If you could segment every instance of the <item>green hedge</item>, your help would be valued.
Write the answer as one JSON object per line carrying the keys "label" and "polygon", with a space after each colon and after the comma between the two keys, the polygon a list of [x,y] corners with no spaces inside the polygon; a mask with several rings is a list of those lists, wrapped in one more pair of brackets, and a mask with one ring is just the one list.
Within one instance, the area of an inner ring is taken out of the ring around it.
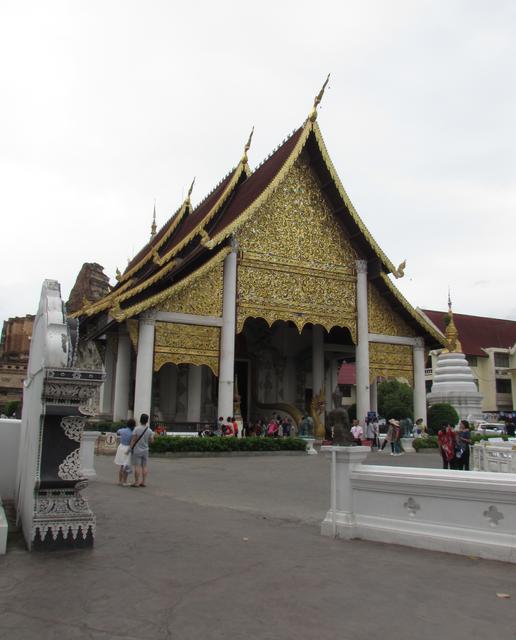
{"label": "green hedge", "polygon": [[[413,442],[413,447],[418,451],[421,449],[438,448],[438,443],[437,436],[429,436],[426,438],[415,438]],[[500,436],[495,434],[491,434],[485,435],[480,433],[472,432],[471,436],[471,440],[472,444],[482,441],[488,440],[492,438],[502,437],[505,442],[509,437],[505,435]]]}
{"label": "green hedge", "polygon": [[307,442],[299,438],[279,438],[257,437],[238,438],[230,437],[188,437],[156,436],[149,450],[154,453],[177,452],[217,452],[240,451],[305,451]]}

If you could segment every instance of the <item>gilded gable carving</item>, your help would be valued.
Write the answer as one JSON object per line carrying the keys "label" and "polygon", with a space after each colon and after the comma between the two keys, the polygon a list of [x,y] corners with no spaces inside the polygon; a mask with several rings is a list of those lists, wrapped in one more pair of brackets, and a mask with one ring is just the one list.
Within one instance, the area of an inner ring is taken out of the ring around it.
{"label": "gilded gable carving", "polygon": [[194,279],[186,286],[178,291],[174,292],[165,300],[158,305],[155,309],[161,311],[184,313],[200,315],[222,316],[223,282],[223,261],[218,261],[206,272],[199,277]]}
{"label": "gilded gable carving", "polygon": [[214,327],[161,322],[157,321],[155,327],[154,370],[158,371],[165,363],[204,365],[210,367],[214,374],[218,376],[220,333],[220,327]]}
{"label": "gilded gable carving", "polygon": [[413,385],[413,362],[412,347],[405,345],[397,345],[381,343],[369,343],[370,375],[371,380],[379,376],[390,379],[395,378],[401,378],[406,379],[411,386]]}
{"label": "gilded gable carving", "polygon": [[402,318],[400,314],[393,310],[389,303],[370,282],[368,284],[369,333],[373,333],[392,336],[415,337],[417,334],[414,329]]}
{"label": "gilded gable carving", "polygon": [[241,255],[239,260],[237,330],[241,331],[246,317],[263,317],[270,325],[276,320],[293,321],[300,331],[306,323],[320,324],[328,330],[337,325],[347,327],[356,342],[356,279],[354,267],[357,254],[335,218],[308,166],[301,161],[297,161],[274,194],[238,232],[237,237]]}

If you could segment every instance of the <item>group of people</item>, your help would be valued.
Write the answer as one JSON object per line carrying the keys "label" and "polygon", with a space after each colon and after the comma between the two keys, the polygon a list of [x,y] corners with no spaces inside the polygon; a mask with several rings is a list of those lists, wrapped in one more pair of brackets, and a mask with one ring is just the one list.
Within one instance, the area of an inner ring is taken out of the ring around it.
{"label": "group of people", "polygon": [[292,433],[293,429],[291,418],[288,416],[273,415],[268,421],[263,417],[259,419],[253,424],[249,425],[246,430],[246,435],[258,437],[262,436],[269,437],[290,437]]}
{"label": "group of people", "polygon": [[[114,462],[119,468],[118,477],[118,482],[120,486],[145,487],[148,474],[148,467],[149,445],[154,439],[154,433],[149,426],[149,416],[145,413],[141,414],[138,426],[134,419],[129,419],[126,426],[121,428],[117,431],[120,441],[115,457]],[[134,477],[132,482],[129,481],[129,477],[134,471]]]}
{"label": "group of people", "polygon": [[470,455],[471,433],[469,422],[464,419],[460,421],[457,431],[448,423],[443,423],[438,433],[438,446],[442,459],[443,469],[470,470]]}

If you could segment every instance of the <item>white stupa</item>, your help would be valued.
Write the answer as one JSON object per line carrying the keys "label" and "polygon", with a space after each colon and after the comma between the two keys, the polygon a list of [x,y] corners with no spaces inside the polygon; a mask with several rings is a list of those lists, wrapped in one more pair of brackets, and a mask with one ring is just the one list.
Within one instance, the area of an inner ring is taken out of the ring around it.
{"label": "white stupa", "polygon": [[454,322],[450,298],[448,302],[449,310],[449,321],[445,333],[447,341],[447,346],[438,357],[431,392],[426,396],[429,406],[441,403],[451,404],[456,410],[460,418],[471,420],[481,420],[483,416],[481,408],[483,396],[478,392],[471,369],[465,356],[462,352],[462,348]]}

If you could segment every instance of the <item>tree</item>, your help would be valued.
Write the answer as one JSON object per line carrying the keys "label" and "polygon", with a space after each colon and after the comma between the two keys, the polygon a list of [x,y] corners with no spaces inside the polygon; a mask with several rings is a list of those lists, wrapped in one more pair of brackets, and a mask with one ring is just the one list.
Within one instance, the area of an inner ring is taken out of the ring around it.
{"label": "tree", "polygon": [[380,415],[388,419],[392,418],[401,419],[409,417],[413,420],[413,391],[409,385],[395,380],[381,382],[378,386],[378,410]]}
{"label": "tree", "polygon": [[431,435],[436,435],[437,433],[444,423],[449,424],[453,427],[459,422],[459,415],[452,405],[445,403],[439,403],[430,407],[427,418],[428,418],[428,430]]}

